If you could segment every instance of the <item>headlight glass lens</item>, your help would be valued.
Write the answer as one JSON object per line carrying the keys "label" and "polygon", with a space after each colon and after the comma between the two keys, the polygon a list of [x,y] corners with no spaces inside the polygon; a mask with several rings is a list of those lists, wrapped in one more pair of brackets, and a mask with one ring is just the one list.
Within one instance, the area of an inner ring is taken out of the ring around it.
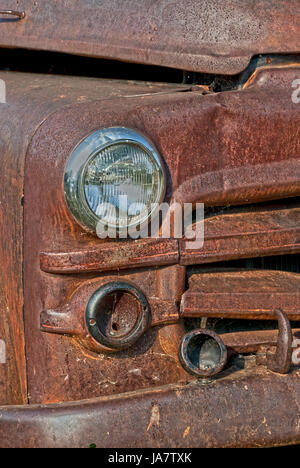
{"label": "headlight glass lens", "polygon": [[89,206],[96,216],[100,218],[103,216],[109,225],[113,226],[117,222],[122,227],[143,222],[151,211],[151,205],[156,202],[161,183],[161,172],[155,160],[140,145],[129,143],[119,143],[99,151],[88,164],[86,170],[84,178],[84,187],[86,199]]}
{"label": "headlight glass lens", "polygon": [[65,173],[65,194],[67,203],[76,219],[89,230],[96,231],[98,222],[118,231],[143,225],[148,222],[155,209],[155,205],[159,205],[163,200],[165,192],[165,177],[162,162],[156,150],[148,140],[137,132],[124,128],[111,128],[98,131],[86,138],[75,150],[72,154]]}

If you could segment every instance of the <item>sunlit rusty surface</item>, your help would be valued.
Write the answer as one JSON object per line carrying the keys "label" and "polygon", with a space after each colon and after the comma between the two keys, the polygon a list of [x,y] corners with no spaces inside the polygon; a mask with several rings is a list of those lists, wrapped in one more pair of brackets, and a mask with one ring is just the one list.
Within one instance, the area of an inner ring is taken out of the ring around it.
{"label": "sunlit rusty surface", "polygon": [[0,436],[4,447],[89,447],[92,443],[99,447],[117,448],[158,447],[182,448],[201,447],[265,447],[300,443],[299,413],[300,397],[300,372],[296,370],[286,376],[278,376],[249,360],[245,362],[243,371],[233,367],[220,379],[204,386],[194,382],[187,385],[176,385],[125,394],[112,397],[61,405],[0,408]]}
{"label": "sunlit rusty surface", "polygon": [[[246,68],[252,56],[260,54],[300,52],[300,8],[298,0],[269,0],[240,2],[239,0],[205,0],[200,2],[196,0],[161,0],[153,2],[149,0],[103,0],[96,3],[92,0],[66,1],[62,2],[38,0],[22,0],[22,7],[26,12],[26,17],[19,23],[0,21],[0,46],[5,47],[19,47],[31,49],[58,51],[146,64],[161,65],[179,69],[210,73],[235,74]],[[11,0],[8,4],[18,10],[20,6],[16,0]]]}
{"label": "sunlit rusty surface", "polygon": [[[44,272],[61,274],[70,273],[110,271],[129,268],[140,268],[148,266],[173,264],[192,265],[211,263],[220,261],[271,255],[290,254],[300,252],[300,208],[296,207],[288,208],[281,204],[269,208],[257,207],[253,209],[225,213],[209,217],[204,220],[204,245],[194,244],[184,239],[178,242],[174,239],[143,239],[133,242],[108,242],[92,248],[89,247],[65,252],[41,252],[40,257],[41,268]],[[193,225],[193,230],[197,232],[197,225]]]}
{"label": "sunlit rusty surface", "polygon": [[[179,364],[178,347],[186,328],[178,316],[181,297],[197,296],[193,315],[206,317],[216,309],[219,296],[218,317],[227,311],[229,317],[235,304],[237,316],[263,319],[271,317],[270,310],[280,306],[293,318],[298,318],[299,275],[277,272],[253,272],[254,277],[240,271],[233,287],[227,272],[213,281],[204,274],[192,277],[187,291],[184,259],[176,241],[170,241],[164,253],[163,244],[129,250],[104,248],[111,242],[101,241],[78,225],[67,209],[62,190],[64,169],[70,153],[83,137],[98,128],[121,125],[139,130],[154,142],[165,161],[168,177],[167,201],[204,202],[208,207],[234,205],[236,213],[209,221],[212,252],[229,248],[229,259],[272,253],[294,252],[299,246],[297,212],[291,207],[252,212],[243,219],[238,206],[300,195],[299,161],[299,108],[291,101],[291,82],[299,76],[299,68],[265,70],[242,90],[204,95],[201,89],[182,87],[7,73],[0,73],[0,78],[7,82],[8,113],[1,112],[4,185],[2,192],[8,199],[2,211],[0,256],[11,260],[2,266],[8,270],[7,283],[2,285],[3,309],[8,311],[0,319],[1,332],[8,336],[9,371],[1,380],[1,404],[30,403],[27,408],[0,408],[0,432],[6,445],[58,446],[100,444],[104,446],[235,446],[276,445],[299,442],[299,370],[294,368],[288,376],[279,378],[261,366],[230,367],[213,383],[203,387],[195,383],[180,385],[190,379]],[[151,305],[155,325],[131,348],[115,356],[91,348],[73,336],[86,333],[82,321],[85,301],[96,285],[117,278],[130,281],[146,295]],[[248,336],[241,345],[258,349],[266,343],[266,337],[255,342]],[[21,293],[18,302],[8,289],[23,289],[24,278],[24,305]],[[109,266],[110,272],[99,272],[96,265],[101,261]],[[91,441],[80,429],[79,419],[93,436]],[[59,270],[54,270],[49,259],[60,259]],[[25,321],[26,369],[24,359],[23,316]],[[120,431],[119,418],[127,422],[126,431]],[[34,406],[41,403],[59,404],[48,408]],[[134,252],[139,268],[129,260]],[[19,207],[11,217],[10,209],[13,205]],[[12,280],[15,267],[18,271],[17,281]],[[22,247],[24,203],[24,253]],[[12,219],[14,244],[10,243]],[[221,232],[225,245],[218,245]],[[199,295],[202,299],[202,309],[199,313]],[[194,256],[194,263],[201,263],[199,257]],[[183,408],[179,419],[178,406]],[[246,308],[252,300],[253,309]],[[42,328],[38,319],[42,313]],[[4,165],[11,159],[9,169]],[[167,265],[161,263],[167,257]]]}
{"label": "sunlit rusty surface", "polygon": [[300,275],[295,273],[267,270],[246,270],[236,271],[229,271],[206,273],[192,275],[189,281],[189,288],[182,297],[181,312],[183,317],[212,317],[259,320],[273,320],[275,309],[281,309],[289,316],[290,320],[300,320]]}

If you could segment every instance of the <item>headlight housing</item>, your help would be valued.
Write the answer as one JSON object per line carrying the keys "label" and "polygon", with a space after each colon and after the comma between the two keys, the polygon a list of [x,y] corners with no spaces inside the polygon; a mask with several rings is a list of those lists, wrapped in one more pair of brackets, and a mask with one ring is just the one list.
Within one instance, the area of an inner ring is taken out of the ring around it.
{"label": "headlight housing", "polygon": [[159,205],[164,199],[166,187],[166,179],[162,161],[154,146],[141,134],[133,130],[120,127],[113,127],[96,131],[83,140],[72,153],[66,168],[64,182],[64,189],[66,202],[76,220],[86,229],[93,232],[98,232],[98,226],[120,233],[141,229],[149,222],[150,217],[154,215]]}

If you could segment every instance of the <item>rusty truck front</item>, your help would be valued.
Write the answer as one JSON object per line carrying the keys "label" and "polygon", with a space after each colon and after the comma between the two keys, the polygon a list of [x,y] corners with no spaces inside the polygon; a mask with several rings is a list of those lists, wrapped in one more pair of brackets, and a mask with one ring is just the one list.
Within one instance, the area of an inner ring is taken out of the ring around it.
{"label": "rusty truck front", "polygon": [[[300,111],[300,6],[298,0],[284,0],[236,1],[103,0],[53,1],[0,1],[0,373],[0,447],[246,447],[300,444]],[[42,74],[38,64],[45,57],[54,64]],[[56,60],[62,65],[57,73]]]}

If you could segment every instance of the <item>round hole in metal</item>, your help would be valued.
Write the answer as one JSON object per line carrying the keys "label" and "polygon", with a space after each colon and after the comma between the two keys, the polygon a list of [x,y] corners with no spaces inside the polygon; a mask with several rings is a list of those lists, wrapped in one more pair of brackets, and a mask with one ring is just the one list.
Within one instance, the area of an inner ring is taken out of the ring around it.
{"label": "round hole in metal", "polygon": [[215,375],[223,370],[227,361],[227,349],[220,337],[212,331],[199,329],[201,330],[194,330],[183,337],[180,347],[179,353],[180,361],[187,372],[202,377]]}
{"label": "round hole in metal", "polygon": [[143,293],[132,284],[125,282],[111,282],[101,287],[92,295],[87,306],[86,313],[86,322],[90,333],[97,342],[110,348],[117,349],[125,348],[131,346],[147,329],[151,323],[151,317],[150,308],[147,300]]}

